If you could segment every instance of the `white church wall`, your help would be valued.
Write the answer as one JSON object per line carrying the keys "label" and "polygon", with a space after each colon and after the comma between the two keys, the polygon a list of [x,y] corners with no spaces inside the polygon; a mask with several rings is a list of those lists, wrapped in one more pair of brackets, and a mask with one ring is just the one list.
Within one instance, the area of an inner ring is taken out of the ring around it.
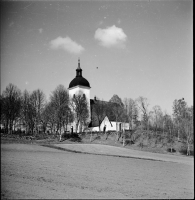
{"label": "white church wall", "polygon": [[74,94],[77,95],[80,93],[86,94],[85,95],[88,103],[89,111],[90,109],[90,89],[88,87],[80,86],[76,86],[76,87],[69,89],[69,97],[72,98]]}
{"label": "white church wall", "polygon": [[[90,88],[78,85],[79,86],[74,87],[69,89],[69,97],[72,98],[74,94],[77,95],[80,93],[85,94],[88,105],[89,115],[89,123],[91,118],[90,105]],[[80,129],[84,129],[84,127],[79,124],[78,127],[77,132],[83,131]],[[73,129],[74,133],[76,130],[76,123],[74,122],[72,123]]]}
{"label": "white church wall", "polygon": [[[100,126],[100,131],[103,131],[104,126],[106,125],[106,131],[109,131],[107,130],[111,131],[115,131],[116,129],[116,125],[109,121],[108,117],[106,116],[102,122]],[[94,127],[93,126],[92,131],[99,131],[99,127]]]}
{"label": "white church wall", "polygon": [[[106,116],[102,122],[100,126],[100,131],[103,131],[104,126],[106,125],[106,130],[108,131],[109,130],[113,130],[114,131],[115,130],[111,123],[110,122],[107,116]],[[99,127],[94,127],[93,126],[92,131],[99,131]]]}
{"label": "white church wall", "polygon": [[113,130],[114,132],[115,128],[111,122],[109,120],[107,116],[106,116],[102,122],[100,128],[102,132],[104,127],[106,124],[106,131],[111,130]]}
{"label": "white church wall", "polygon": [[99,127],[93,127],[91,130],[94,132],[98,132],[99,131]]}
{"label": "white church wall", "polygon": [[[117,131],[117,130],[119,131],[121,127],[121,130],[129,130],[129,123],[125,123],[112,121],[109,121],[108,117],[105,117],[100,126],[100,131],[103,131],[104,126],[106,125],[106,131]],[[93,126],[92,131],[99,131],[99,127],[94,127]]]}
{"label": "white church wall", "polygon": [[[76,122],[74,121],[67,126],[67,131],[71,132],[71,126],[73,126],[73,131],[75,134],[76,130]],[[86,127],[83,126],[85,125],[81,125],[80,123],[78,124],[77,133],[82,132],[84,131]]]}
{"label": "white church wall", "polygon": [[89,101],[90,99],[90,88],[82,86],[76,86],[74,87],[69,89],[69,96],[72,97],[73,97],[74,94],[77,94],[78,96],[79,92],[81,92],[86,95],[87,100]]}
{"label": "white church wall", "polygon": [[129,123],[124,123],[124,130],[129,130]]}
{"label": "white church wall", "polygon": [[122,130],[129,130],[129,123],[119,122],[111,121],[112,125],[113,125],[114,129],[119,131]]}

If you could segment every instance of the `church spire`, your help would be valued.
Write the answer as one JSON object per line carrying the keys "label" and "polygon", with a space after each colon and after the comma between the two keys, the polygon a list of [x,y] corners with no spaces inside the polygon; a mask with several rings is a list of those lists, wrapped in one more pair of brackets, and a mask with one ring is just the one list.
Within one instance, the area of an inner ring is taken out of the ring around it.
{"label": "church spire", "polygon": [[80,67],[80,57],[78,60],[78,68],[76,70],[76,77],[82,77],[82,69]]}
{"label": "church spire", "polygon": [[80,69],[80,57],[78,60],[78,69]]}

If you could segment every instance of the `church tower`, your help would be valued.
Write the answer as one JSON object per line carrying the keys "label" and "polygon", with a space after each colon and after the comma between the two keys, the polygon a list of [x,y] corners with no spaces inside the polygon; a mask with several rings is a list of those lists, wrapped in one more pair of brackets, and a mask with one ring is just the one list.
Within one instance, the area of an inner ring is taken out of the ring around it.
{"label": "church tower", "polygon": [[78,61],[78,66],[76,70],[76,77],[70,82],[68,90],[69,90],[69,97],[72,98],[74,94],[77,95],[80,93],[84,94],[88,103],[89,117],[89,119],[91,119],[90,106],[90,88],[91,88],[89,83],[82,75],[82,70],[80,66],[80,58]]}

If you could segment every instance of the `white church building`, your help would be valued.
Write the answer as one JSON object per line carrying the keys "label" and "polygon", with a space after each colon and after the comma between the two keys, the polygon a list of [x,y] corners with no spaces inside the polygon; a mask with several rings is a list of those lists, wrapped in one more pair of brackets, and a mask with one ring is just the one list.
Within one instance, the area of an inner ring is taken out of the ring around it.
{"label": "white church building", "polygon": [[[72,98],[74,94],[77,95],[80,93],[84,93],[88,103],[89,116],[89,120],[88,120],[90,123],[88,128],[93,131],[99,131],[99,125],[97,122],[93,122],[92,119],[92,113],[91,115],[93,105],[96,101],[100,101],[95,99],[97,98],[91,99],[90,98],[90,90],[91,88],[89,83],[82,75],[82,70],[80,64],[80,58],[78,61],[78,66],[76,70],[76,76],[70,83],[68,89],[69,93],[69,97]],[[118,122],[114,121],[115,120],[107,117],[109,116],[105,116],[105,117],[101,123],[100,126],[100,131],[103,131],[103,127],[106,125],[106,131],[111,130],[115,131],[118,130],[118,131],[125,130],[129,130],[129,123]],[[73,130],[75,133],[76,127],[76,123],[74,122],[70,125],[73,126]],[[79,123],[78,132],[83,131],[84,126],[83,128]]]}

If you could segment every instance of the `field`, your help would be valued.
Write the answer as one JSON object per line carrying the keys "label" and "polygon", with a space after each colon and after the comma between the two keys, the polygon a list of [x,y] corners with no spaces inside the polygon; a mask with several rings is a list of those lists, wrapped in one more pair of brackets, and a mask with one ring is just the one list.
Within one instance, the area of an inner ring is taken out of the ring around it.
{"label": "field", "polygon": [[[194,198],[194,167],[193,162],[179,162],[159,161],[112,156],[98,155],[78,153],[63,151],[59,149],[44,147],[37,144],[22,144],[13,142],[1,144],[1,199],[36,199],[45,198],[50,199],[55,198],[59,199],[70,198],[80,199],[93,198],[131,198],[142,199],[151,198],[155,199],[160,198],[172,198],[170,199],[179,198],[183,199],[190,198]],[[110,151],[120,152],[123,148],[110,147]],[[193,161],[193,157],[184,157],[186,158]],[[173,156],[178,158],[182,159],[182,156]],[[146,152],[153,156],[155,153]],[[129,150],[133,155],[133,152],[130,148]]]}

